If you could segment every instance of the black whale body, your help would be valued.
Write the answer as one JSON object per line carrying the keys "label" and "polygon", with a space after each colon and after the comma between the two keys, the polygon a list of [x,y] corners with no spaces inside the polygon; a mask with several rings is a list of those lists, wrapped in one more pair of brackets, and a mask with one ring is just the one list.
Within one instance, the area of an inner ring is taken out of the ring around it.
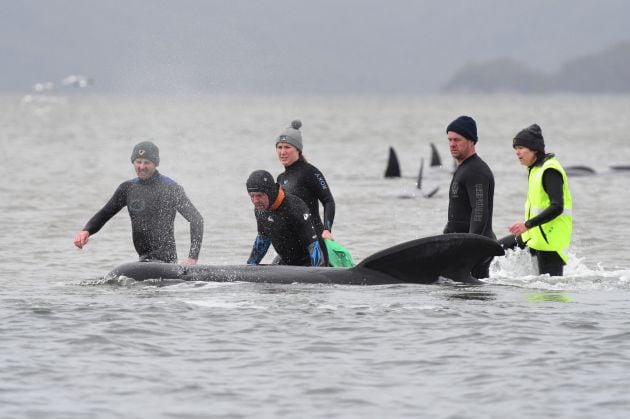
{"label": "black whale body", "polygon": [[394,246],[371,255],[352,268],[323,268],[276,265],[199,265],[185,266],[174,264],[154,262],[134,262],[120,265],[108,274],[105,278],[116,278],[122,276],[136,280],[159,279],[175,279],[187,281],[205,281],[226,282],[239,281],[273,283],[312,283],[358,285],[370,285],[404,283],[430,284],[442,277],[465,283],[479,283],[470,273],[472,267],[481,261],[493,256],[503,255],[504,251],[497,241],[476,234],[456,233],[428,237],[410,241]]}

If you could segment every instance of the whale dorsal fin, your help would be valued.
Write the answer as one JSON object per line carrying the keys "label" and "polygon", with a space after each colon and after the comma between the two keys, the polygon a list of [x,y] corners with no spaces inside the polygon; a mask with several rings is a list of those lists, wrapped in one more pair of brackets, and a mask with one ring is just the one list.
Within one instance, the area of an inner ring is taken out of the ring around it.
{"label": "whale dorsal fin", "polygon": [[489,257],[503,255],[504,251],[497,241],[483,236],[467,233],[454,233],[423,238],[403,243],[376,253],[361,261],[354,269],[368,269],[384,273],[404,282],[417,283],[432,283],[443,277],[462,282],[477,282],[471,275],[471,268]]}
{"label": "whale dorsal fin", "polygon": [[391,145],[389,149],[389,154],[387,167],[384,176],[387,178],[398,177],[402,176],[401,175],[400,167],[396,153]]}
{"label": "whale dorsal fin", "polygon": [[421,162],[416,186],[417,186],[417,189],[422,189],[422,181],[424,164],[424,160],[425,159],[421,158]]}
{"label": "whale dorsal fin", "polygon": [[430,143],[431,149],[431,158],[430,167],[441,166],[442,164],[441,159],[437,150],[437,147],[433,144],[435,143]]}

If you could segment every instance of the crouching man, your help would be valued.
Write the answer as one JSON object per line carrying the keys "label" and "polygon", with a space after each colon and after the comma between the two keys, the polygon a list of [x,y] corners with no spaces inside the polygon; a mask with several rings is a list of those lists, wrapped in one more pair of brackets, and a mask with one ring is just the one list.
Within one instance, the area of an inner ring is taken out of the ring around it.
{"label": "crouching man", "polygon": [[279,263],[284,265],[305,266],[328,266],[323,239],[316,232],[308,207],[301,199],[284,191],[269,172],[262,170],[258,170],[251,173],[246,183],[247,190],[254,207],[258,233],[250,256],[247,264],[259,264],[272,244],[280,259]]}

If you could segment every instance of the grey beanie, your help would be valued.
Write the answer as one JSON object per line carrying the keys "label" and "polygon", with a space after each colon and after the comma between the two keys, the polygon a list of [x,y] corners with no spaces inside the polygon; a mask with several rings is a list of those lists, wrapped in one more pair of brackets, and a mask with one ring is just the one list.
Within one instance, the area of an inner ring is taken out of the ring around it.
{"label": "grey beanie", "polygon": [[544,154],[545,150],[545,146],[544,139],[540,126],[536,124],[533,124],[528,127],[524,129],[517,133],[513,140],[513,147],[522,146],[530,149],[530,150],[542,152]]}
{"label": "grey beanie", "polygon": [[302,125],[301,120],[295,120],[291,122],[291,126],[284,130],[278,137],[276,141],[276,145],[282,142],[287,143],[293,146],[301,153],[303,149],[302,138],[301,132],[299,130]]}
{"label": "grey beanie", "polygon": [[139,158],[146,159],[152,161],[158,167],[160,159],[159,156],[159,149],[153,142],[149,141],[144,141],[135,145],[131,155],[131,162]]}

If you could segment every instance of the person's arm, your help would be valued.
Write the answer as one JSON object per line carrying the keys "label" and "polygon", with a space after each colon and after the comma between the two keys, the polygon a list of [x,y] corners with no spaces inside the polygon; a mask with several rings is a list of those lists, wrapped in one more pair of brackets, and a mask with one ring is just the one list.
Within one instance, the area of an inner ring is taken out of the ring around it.
{"label": "person's arm", "polygon": [[90,236],[96,233],[117,213],[126,205],[126,199],[128,188],[127,181],[118,187],[110,199],[101,210],[100,210],[90,219],[82,230],[75,235],[73,244],[81,250],[88,242]]}
{"label": "person's arm", "polygon": [[177,203],[177,210],[190,224],[190,238],[191,242],[188,259],[183,263],[186,264],[193,265],[197,263],[203,239],[204,220],[202,216],[186,195],[183,188],[178,185],[179,189]]}
{"label": "person's arm", "polygon": [[261,234],[258,234],[256,238],[249,258],[247,261],[247,265],[258,265],[263,258],[266,254],[270,246],[271,242],[270,238],[262,236]]}
{"label": "person's arm", "polygon": [[334,199],[329,186],[324,176],[317,168],[313,167],[313,171],[309,177],[309,188],[314,191],[317,198],[322,204],[323,208],[323,221],[324,230],[322,234],[323,238],[333,239],[331,234],[336,208]]}
{"label": "person's arm", "polygon": [[320,245],[318,236],[314,226],[308,209],[306,205],[302,203],[302,205],[296,211],[291,214],[292,219],[291,221],[295,227],[294,228],[299,237],[297,239],[302,243],[307,243],[307,250],[309,254],[311,262],[311,266],[324,266],[326,263],[325,258]]}
{"label": "person's arm", "polygon": [[483,235],[490,218],[490,181],[484,176],[479,176],[466,183],[466,189],[468,194],[471,210],[469,230],[469,233]]}
{"label": "person's arm", "polygon": [[561,215],[564,210],[563,189],[563,179],[561,173],[554,169],[547,169],[543,174],[542,182],[545,192],[549,195],[550,201],[550,205],[539,214],[524,222],[517,222],[509,226],[509,230],[514,236],[519,236],[530,229],[548,222]]}
{"label": "person's arm", "polygon": [[89,232],[85,230],[80,230],[75,236],[73,241],[74,245],[80,249],[82,249],[87,243],[89,239]]}
{"label": "person's arm", "polygon": [[308,246],[308,250],[311,262],[311,266],[318,267],[325,265],[325,259],[320,245],[318,239]]}

